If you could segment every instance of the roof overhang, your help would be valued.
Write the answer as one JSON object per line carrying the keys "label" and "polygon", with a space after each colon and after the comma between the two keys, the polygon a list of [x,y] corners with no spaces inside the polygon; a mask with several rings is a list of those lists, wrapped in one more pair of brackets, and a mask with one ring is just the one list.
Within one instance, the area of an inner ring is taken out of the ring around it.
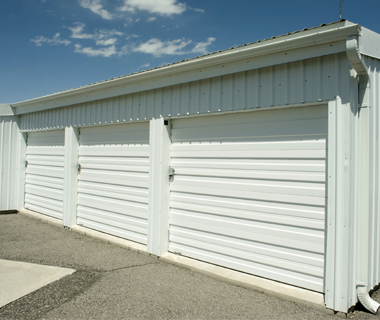
{"label": "roof overhang", "polygon": [[[160,88],[167,86],[210,78],[223,75],[311,58],[342,52],[346,50],[346,38],[350,36],[361,35],[361,26],[347,21],[343,21],[333,24],[307,30],[224,51],[217,53],[155,69],[75,89],[16,103],[10,104],[16,114],[21,114],[61,107],[133,93]],[[367,48],[368,44],[364,42],[362,47]]]}
{"label": "roof overhang", "polygon": [[14,116],[14,111],[11,106],[10,104],[0,104],[0,116]]}

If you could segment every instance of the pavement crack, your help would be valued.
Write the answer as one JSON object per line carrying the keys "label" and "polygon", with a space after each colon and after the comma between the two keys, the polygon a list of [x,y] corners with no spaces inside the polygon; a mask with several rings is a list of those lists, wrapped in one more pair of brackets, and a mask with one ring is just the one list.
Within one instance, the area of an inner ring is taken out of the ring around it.
{"label": "pavement crack", "polygon": [[157,264],[160,262],[154,262],[150,263],[140,264],[134,265],[123,267],[118,268],[110,270],[98,271],[100,273],[105,273],[117,271],[125,269],[133,268],[138,267],[143,267],[149,265]]}

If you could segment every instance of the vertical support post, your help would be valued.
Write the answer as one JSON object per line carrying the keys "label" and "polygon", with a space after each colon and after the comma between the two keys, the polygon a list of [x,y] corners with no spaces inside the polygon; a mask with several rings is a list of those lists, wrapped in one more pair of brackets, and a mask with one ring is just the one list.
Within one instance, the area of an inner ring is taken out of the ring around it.
{"label": "vertical support post", "polygon": [[148,234],[148,241],[147,252],[160,256],[168,251],[168,230],[169,224],[168,220],[169,206],[169,177],[168,172],[170,157],[170,122],[166,126],[163,118],[150,120],[150,158],[149,201]]}
{"label": "vertical support post", "polygon": [[357,265],[356,284],[365,287],[366,294],[370,290],[369,285],[369,267],[370,255],[369,256],[370,245],[370,175],[370,107],[360,108],[359,114],[358,137],[360,142],[358,145],[358,189],[357,216],[357,235],[356,250],[357,256],[356,263]]}
{"label": "vertical support post", "polygon": [[66,127],[65,132],[65,149],[64,172],[64,188],[63,211],[63,225],[67,227],[71,227],[76,225],[77,209],[77,184],[78,162],[79,133],[78,128]]}
{"label": "vertical support post", "polygon": [[26,165],[26,155],[27,137],[27,133],[23,132],[18,132],[17,141],[17,170],[17,183],[16,202],[17,210],[21,210],[24,209],[25,197],[25,187]]}
{"label": "vertical support post", "polygon": [[327,307],[336,311],[347,312],[351,302],[351,292],[352,280],[351,278],[352,256],[349,239],[351,232],[352,198],[351,163],[351,111],[350,104],[342,104],[340,96],[334,101],[329,102],[328,109],[329,116],[328,133],[327,187],[328,191],[326,223],[325,282],[325,303]]}

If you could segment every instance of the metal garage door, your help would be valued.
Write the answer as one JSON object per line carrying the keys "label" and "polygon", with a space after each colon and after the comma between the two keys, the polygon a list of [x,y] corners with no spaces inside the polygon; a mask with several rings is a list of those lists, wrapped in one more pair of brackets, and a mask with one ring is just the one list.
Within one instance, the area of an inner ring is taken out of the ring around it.
{"label": "metal garage door", "polygon": [[296,108],[174,120],[172,126],[171,166],[176,170],[170,189],[170,251],[219,265],[317,291],[323,292],[325,211],[326,195],[326,147],[328,123],[327,116],[327,106]]}
{"label": "metal garage door", "polygon": [[80,140],[79,155],[80,172],[78,176],[78,196],[77,223],[84,226],[144,244],[147,242],[148,194],[149,172],[149,122],[104,126],[80,129],[79,142]]}
{"label": "metal garage door", "polygon": [[25,208],[31,210],[51,216],[59,219],[63,219],[63,196],[64,174],[64,130],[55,130],[57,131],[34,132],[28,133],[27,137],[26,160],[25,199]]}

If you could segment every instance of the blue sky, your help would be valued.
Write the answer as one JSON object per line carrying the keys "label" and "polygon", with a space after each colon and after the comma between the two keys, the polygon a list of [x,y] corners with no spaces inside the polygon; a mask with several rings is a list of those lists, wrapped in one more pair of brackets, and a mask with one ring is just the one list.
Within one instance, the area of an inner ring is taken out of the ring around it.
{"label": "blue sky", "polygon": [[[339,16],[339,4],[337,0],[226,0],[190,1],[164,0],[2,0],[0,4],[0,103],[9,103],[21,101],[112,78],[151,68],[227,48],[338,20]],[[360,24],[380,34],[380,0],[344,0],[343,18]]]}

